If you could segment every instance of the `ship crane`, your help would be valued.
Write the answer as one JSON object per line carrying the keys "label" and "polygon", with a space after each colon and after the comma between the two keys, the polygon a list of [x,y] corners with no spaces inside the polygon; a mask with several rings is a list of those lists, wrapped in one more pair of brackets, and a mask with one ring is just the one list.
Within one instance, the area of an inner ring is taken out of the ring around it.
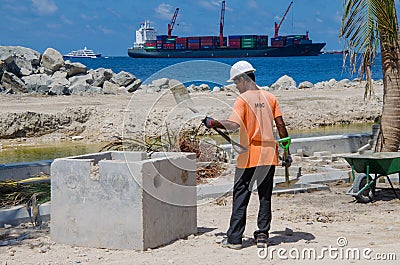
{"label": "ship crane", "polygon": [[168,24],[168,38],[171,38],[172,31],[174,27],[176,19],[178,14],[179,8],[176,8],[176,9],[173,16],[170,24]]}
{"label": "ship crane", "polygon": [[220,32],[219,37],[220,43],[220,47],[222,47],[224,43],[223,40],[223,34],[224,22],[225,6],[225,1],[222,1],[222,5],[220,19]]}
{"label": "ship crane", "polygon": [[283,22],[293,3],[293,1],[291,1],[291,2],[282,18],[279,24],[279,26],[275,21],[275,32],[274,36],[275,38],[278,37],[279,33],[278,34],[281,25]]}

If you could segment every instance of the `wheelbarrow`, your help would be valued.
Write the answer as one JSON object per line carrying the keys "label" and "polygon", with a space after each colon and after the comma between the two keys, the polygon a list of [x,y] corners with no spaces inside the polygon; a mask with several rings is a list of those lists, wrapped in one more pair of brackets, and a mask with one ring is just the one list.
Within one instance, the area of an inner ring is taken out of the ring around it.
{"label": "wheelbarrow", "polygon": [[[345,194],[354,196],[358,202],[366,203],[371,201],[374,199],[377,180],[381,177],[386,177],[397,199],[400,199],[388,175],[398,173],[400,179],[400,152],[377,152],[379,153],[358,154],[356,155],[342,156],[352,167],[352,175],[353,185]],[[356,177],[355,172],[359,173]]]}

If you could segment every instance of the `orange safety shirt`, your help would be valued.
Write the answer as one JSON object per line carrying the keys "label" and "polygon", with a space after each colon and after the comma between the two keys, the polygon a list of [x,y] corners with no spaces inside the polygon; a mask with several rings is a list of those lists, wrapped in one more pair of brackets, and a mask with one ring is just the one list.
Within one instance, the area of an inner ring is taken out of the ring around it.
{"label": "orange safety shirt", "polygon": [[272,93],[262,90],[247,90],[236,99],[232,112],[228,119],[240,125],[240,143],[248,148],[247,152],[240,154],[237,159],[237,168],[249,168],[264,165],[278,165],[278,145],[274,138],[273,129],[274,119],[282,115],[275,97]]}

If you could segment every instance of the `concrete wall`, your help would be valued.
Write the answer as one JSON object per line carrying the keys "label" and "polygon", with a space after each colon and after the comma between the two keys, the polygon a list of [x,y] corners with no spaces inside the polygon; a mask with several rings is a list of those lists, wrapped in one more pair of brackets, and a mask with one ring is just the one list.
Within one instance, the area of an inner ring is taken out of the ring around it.
{"label": "concrete wall", "polygon": [[[108,152],[107,156],[101,153],[96,159],[96,154],[91,154],[91,159],[85,159],[89,156],[57,159],[53,162],[51,169],[52,182],[51,237],[55,242],[83,246],[104,248],[145,250],[167,244],[172,241],[197,232],[196,181],[196,167],[194,154],[172,154],[168,155],[156,154],[158,158],[146,159],[146,153],[136,152]],[[106,160],[97,159],[101,156]]]}

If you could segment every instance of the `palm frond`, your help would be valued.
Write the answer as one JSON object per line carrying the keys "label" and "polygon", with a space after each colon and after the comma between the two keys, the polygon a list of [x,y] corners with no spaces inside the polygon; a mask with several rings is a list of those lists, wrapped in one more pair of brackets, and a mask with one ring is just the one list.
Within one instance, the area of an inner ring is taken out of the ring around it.
{"label": "palm frond", "polygon": [[[373,90],[372,85],[371,67],[380,49],[381,45],[391,45],[397,43],[398,39],[398,34],[397,19],[394,4],[394,0],[344,0],[344,9],[341,27],[339,37],[345,40],[345,48],[350,54],[350,58],[356,58],[350,61],[353,70],[352,73],[355,73],[356,65],[359,65],[358,71],[359,77],[367,79],[365,96],[371,96]],[[357,59],[357,54],[360,57]]]}

